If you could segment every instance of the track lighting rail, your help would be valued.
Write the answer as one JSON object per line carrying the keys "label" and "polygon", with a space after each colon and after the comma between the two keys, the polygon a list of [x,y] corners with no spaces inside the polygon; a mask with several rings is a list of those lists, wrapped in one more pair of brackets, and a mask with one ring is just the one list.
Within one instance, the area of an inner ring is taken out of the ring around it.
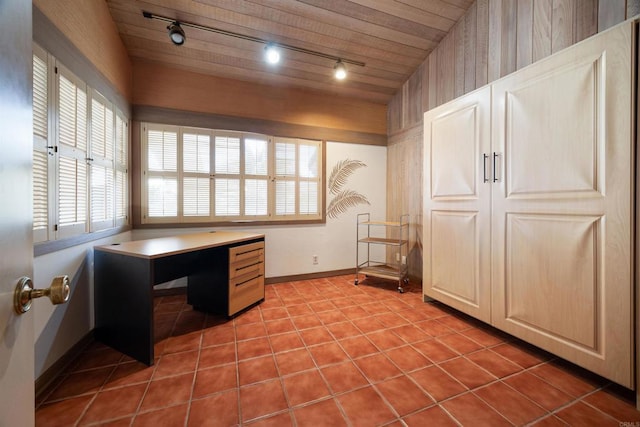
{"label": "track lighting rail", "polygon": [[279,43],[257,37],[242,34],[230,31],[179,20],[145,11],[141,11],[144,17],[150,19],[154,19],[170,23],[170,25],[175,25],[203,30],[241,39],[263,44],[271,44],[284,49],[323,58],[329,59],[333,61],[345,63],[362,67],[366,65],[364,62],[357,61],[342,57],[336,56],[313,50],[299,47],[283,43]]}

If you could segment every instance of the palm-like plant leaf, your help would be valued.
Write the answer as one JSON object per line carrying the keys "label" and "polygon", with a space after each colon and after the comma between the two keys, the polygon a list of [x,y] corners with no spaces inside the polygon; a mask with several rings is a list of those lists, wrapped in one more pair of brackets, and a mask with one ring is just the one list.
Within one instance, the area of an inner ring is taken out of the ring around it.
{"label": "palm-like plant leaf", "polygon": [[362,204],[371,205],[364,195],[352,190],[345,190],[335,196],[327,208],[327,216],[331,218],[337,218],[341,214],[346,212],[350,208]]}
{"label": "palm-like plant leaf", "polygon": [[346,159],[338,162],[334,167],[329,177],[328,184],[329,190],[331,194],[337,194],[345,184],[347,179],[356,169],[367,166],[363,161]]}

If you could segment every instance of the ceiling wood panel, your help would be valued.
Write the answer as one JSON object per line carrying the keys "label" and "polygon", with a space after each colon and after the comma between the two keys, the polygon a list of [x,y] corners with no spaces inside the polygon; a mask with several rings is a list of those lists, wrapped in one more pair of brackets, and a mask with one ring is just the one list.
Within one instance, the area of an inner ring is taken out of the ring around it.
{"label": "ceiling wood panel", "polygon": [[[287,86],[341,95],[386,104],[464,14],[474,0],[166,0],[107,0],[110,12],[130,56],[135,59],[209,75],[280,86]],[[283,50],[281,63],[271,67],[262,60],[264,44],[186,27],[187,42],[182,46],[173,46],[167,34],[167,22],[143,18],[142,10],[177,20],[220,29],[364,63],[364,68],[346,63],[349,75],[345,81],[337,82],[332,75],[334,60],[287,50]]]}

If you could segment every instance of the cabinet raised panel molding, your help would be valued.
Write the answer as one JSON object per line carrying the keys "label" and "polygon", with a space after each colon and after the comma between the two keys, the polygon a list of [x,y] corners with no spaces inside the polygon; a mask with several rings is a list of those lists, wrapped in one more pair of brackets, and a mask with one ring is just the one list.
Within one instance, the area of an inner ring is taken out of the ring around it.
{"label": "cabinet raised panel molding", "polygon": [[633,262],[635,125],[634,44],[637,23],[626,22],[451,102],[425,113],[423,258],[423,289],[426,296],[440,301],[626,387],[634,389],[634,279]]}

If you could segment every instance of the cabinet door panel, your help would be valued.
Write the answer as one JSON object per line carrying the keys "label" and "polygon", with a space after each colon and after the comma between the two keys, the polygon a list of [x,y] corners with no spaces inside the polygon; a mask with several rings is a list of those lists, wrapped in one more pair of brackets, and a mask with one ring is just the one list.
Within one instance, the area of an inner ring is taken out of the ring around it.
{"label": "cabinet door panel", "polygon": [[631,144],[632,116],[632,26],[618,27],[587,40],[496,82],[492,87],[492,141],[503,162],[500,182],[492,186],[492,322],[495,326],[627,387],[633,387],[632,331],[632,206],[633,148]]}
{"label": "cabinet door panel", "polygon": [[602,253],[596,250],[601,233],[602,217],[592,216],[508,214],[506,220],[506,230],[505,291],[506,299],[505,310],[506,318],[522,327],[550,336],[569,345],[581,346],[585,351],[597,352],[597,330],[602,327],[601,305],[602,279],[596,274],[601,268]]}
{"label": "cabinet door panel", "polygon": [[426,296],[439,300],[463,312],[488,322],[490,318],[490,184],[483,179],[490,176],[488,156],[489,152],[490,108],[490,88],[486,87],[425,113],[424,187],[423,250],[423,291]]}
{"label": "cabinet door panel", "polygon": [[599,80],[604,72],[604,59],[600,57],[590,58],[579,64],[573,64],[505,91],[505,140],[504,155],[508,166],[506,184],[507,197],[567,198],[568,193],[588,193],[580,196],[598,196],[591,193],[597,190],[596,175],[597,160],[604,142],[602,133],[598,133],[597,124],[601,121],[599,115],[602,111],[597,102],[606,95]]}
{"label": "cabinet door panel", "polygon": [[[479,216],[477,212],[466,211],[431,211],[431,249],[432,253],[431,280],[431,286],[432,290],[458,300],[462,303],[479,308],[481,303],[479,296],[480,274],[478,262],[480,230],[478,222]],[[454,255],[458,268],[451,268],[451,256]]]}

